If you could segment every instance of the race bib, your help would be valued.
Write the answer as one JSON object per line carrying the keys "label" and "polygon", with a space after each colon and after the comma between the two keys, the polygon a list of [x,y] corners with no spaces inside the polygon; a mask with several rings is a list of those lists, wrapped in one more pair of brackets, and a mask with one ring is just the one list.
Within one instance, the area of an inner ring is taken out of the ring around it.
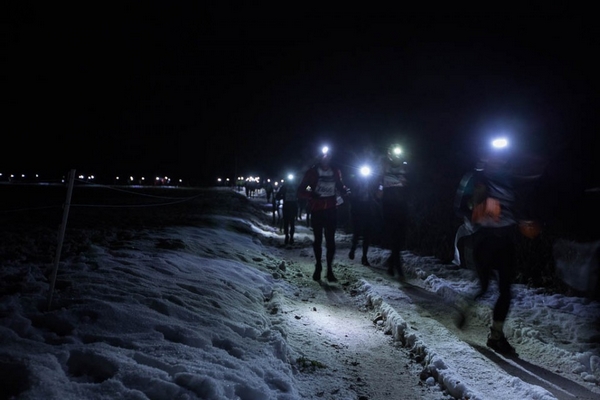
{"label": "race bib", "polygon": [[318,170],[319,177],[315,191],[322,197],[328,197],[335,196],[336,192],[335,191],[336,187],[334,173],[332,169],[326,170],[322,170],[320,167]]}

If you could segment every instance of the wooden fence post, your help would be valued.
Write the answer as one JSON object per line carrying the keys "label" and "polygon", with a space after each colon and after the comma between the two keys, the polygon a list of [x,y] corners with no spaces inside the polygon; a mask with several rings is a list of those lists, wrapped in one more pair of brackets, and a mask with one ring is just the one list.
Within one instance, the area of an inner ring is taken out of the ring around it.
{"label": "wooden fence post", "polygon": [[71,199],[74,183],[75,173],[74,169],[70,171],[69,180],[69,185],[68,187],[66,201],[64,206],[62,223],[60,228],[58,242],[55,257],[54,264],[54,268],[51,275],[51,279],[50,288],[48,296],[48,311],[51,307],[53,293],[55,286],[58,268],[61,255],[62,248],[70,206]]}

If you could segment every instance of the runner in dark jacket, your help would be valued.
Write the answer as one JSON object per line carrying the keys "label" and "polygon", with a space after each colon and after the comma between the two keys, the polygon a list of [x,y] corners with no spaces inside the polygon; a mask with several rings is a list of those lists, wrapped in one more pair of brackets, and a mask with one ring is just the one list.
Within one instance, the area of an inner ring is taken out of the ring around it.
{"label": "runner in dark jacket", "polygon": [[290,174],[287,179],[282,185],[275,196],[277,200],[283,201],[282,209],[283,229],[285,237],[284,242],[285,245],[294,243],[295,223],[298,212],[297,190],[293,185],[294,177]]}
{"label": "runner in dark jacket", "polygon": [[379,190],[377,195],[381,200],[383,223],[383,236],[382,238],[384,246],[391,250],[391,254],[387,261],[387,273],[393,277],[396,270],[399,275],[400,279],[404,279],[403,264],[401,252],[405,247],[408,218],[408,201],[407,197],[408,177],[407,164],[403,152],[399,145],[393,145],[388,149],[387,156],[383,161],[379,181]]}
{"label": "runner in dark jacket", "polygon": [[[504,334],[504,326],[511,303],[511,288],[516,275],[516,256],[515,239],[519,232],[519,224],[530,223],[522,200],[523,185],[539,177],[539,172],[527,173],[516,166],[520,160],[508,147],[508,143],[504,139],[493,141],[494,146],[479,163],[472,175],[472,194],[469,201],[470,221],[474,233],[469,236],[467,245],[470,249],[479,280],[479,288],[472,300],[476,300],[488,292],[491,279],[497,274],[499,295],[493,307],[492,321],[486,345],[500,353],[508,354],[515,353],[515,349],[507,340]],[[459,328],[464,324],[466,315],[464,307],[468,307],[468,301],[460,306],[463,310],[458,322]]]}
{"label": "runner in dark jacket", "polygon": [[320,281],[322,268],[321,258],[322,252],[323,232],[325,236],[326,247],[327,279],[331,282],[337,281],[332,268],[336,248],[335,241],[335,233],[337,226],[337,202],[339,196],[345,196],[348,191],[342,180],[341,172],[337,167],[330,165],[331,155],[325,148],[319,162],[307,170],[298,188],[297,194],[298,198],[309,199],[310,205],[311,221],[314,235],[313,248],[316,261],[313,277],[314,281]]}
{"label": "runner in dark jacket", "polygon": [[349,257],[352,261],[355,256],[355,252],[358,246],[359,241],[362,237],[362,254],[361,263],[365,266],[370,266],[367,256],[373,233],[373,226],[376,214],[377,204],[375,198],[375,191],[377,187],[374,183],[373,173],[369,166],[362,166],[359,174],[352,185],[352,194],[350,197],[350,209],[352,229],[352,233],[351,248],[349,253]]}

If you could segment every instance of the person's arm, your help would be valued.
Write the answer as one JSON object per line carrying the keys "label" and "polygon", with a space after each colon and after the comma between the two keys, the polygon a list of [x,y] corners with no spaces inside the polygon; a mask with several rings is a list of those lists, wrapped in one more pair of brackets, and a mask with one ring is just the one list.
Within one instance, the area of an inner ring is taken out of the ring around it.
{"label": "person's arm", "polygon": [[529,154],[521,157],[512,165],[512,177],[519,183],[525,183],[537,180],[542,177],[547,167],[548,161],[545,157]]}
{"label": "person's arm", "polygon": [[374,196],[376,200],[381,200],[383,196],[383,185],[384,181],[383,176],[383,172],[382,172],[376,177],[374,185]]}
{"label": "person's arm", "polygon": [[350,194],[350,190],[344,183],[342,179],[342,175],[340,170],[336,168],[336,185],[337,189],[340,193],[342,196],[346,196]]}
{"label": "person's arm", "polygon": [[286,187],[282,185],[275,195],[276,200],[280,200],[284,197],[286,189]]}
{"label": "person's arm", "polygon": [[312,199],[313,193],[307,190],[307,187],[310,186],[312,191],[315,188],[311,186],[314,185],[312,177],[312,169],[309,169],[305,174],[298,187],[297,191],[297,195],[298,199]]}
{"label": "person's arm", "polygon": [[383,192],[384,176],[386,169],[386,163],[382,158],[379,162],[379,165],[378,172],[375,176],[374,193],[376,201],[377,200],[381,200],[383,197]]}

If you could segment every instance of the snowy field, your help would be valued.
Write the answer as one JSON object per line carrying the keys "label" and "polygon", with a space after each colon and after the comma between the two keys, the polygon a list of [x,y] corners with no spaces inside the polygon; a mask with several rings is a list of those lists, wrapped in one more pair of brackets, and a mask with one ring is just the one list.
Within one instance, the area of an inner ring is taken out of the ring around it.
{"label": "snowy field", "polygon": [[[117,192],[110,188],[74,188],[60,264],[55,262],[57,238],[62,217],[65,189],[27,189],[27,198],[10,198],[8,188],[2,187],[0,270],[0,370],[2,399],[371,399],[600,399],[600,303],[584,298],[551,294],[517,285],[505,332],[520,356],[506,358],[485,348],[485,335],[495,297],[493,291],[470,309],[468,324],[462,331],[453,326],[455,298],[476,288],[474,272],[441,263],[436,259],[404,253],[409,281],[401,283],[387,276],[381,266],[387,250],[372,248],[369,255],[373,267],[367,268],[347,258],[350,236],[339,231],[335,269],[340,282],[320,285],[310,279],[313,266],[310,229],[299,220],[296,244],[283,247],[283,234],[274,226],[264,197],[249,199],[228,189],[134,190]],[[384,343],[375,351],[368,348],[375,343]],[[57,270],[53,291],[52,273]]]}

